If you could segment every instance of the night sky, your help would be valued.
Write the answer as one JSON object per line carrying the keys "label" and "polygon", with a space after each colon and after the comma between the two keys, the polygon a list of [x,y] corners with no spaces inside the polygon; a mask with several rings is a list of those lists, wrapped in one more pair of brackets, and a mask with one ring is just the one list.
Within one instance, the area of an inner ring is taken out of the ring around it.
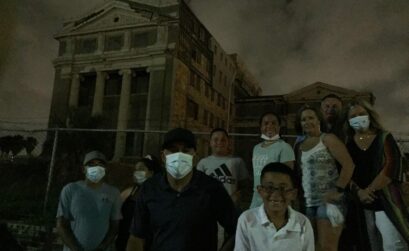
{"label": "night sky", "polygon": [[[318,81],[362,91],[372,91],[376,97],[376,108],[380,113],[387,130],[409,133],[409,1],[346,0],[342,1],[314,0],[283,1],[277,0],[192,0],[187,1],[202,22],[221,44],[228,53],[238,53],[255,76],[259,81],[265,95],[284,94]],[[103,0],[35,0],[21,0],[17,1],[1,1],[0,6],[0,127],[17,128],[46,128],[50,104],[54,74],[52,61],[57,55],[57,43],[52,36],[61,29],[63,21],[76,17],[104,2]]]}

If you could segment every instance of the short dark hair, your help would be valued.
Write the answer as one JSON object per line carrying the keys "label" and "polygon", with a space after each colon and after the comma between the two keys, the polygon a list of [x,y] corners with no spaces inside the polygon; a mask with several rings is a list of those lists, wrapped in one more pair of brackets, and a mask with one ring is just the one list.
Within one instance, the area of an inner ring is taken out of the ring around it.
{"label": "short dark hair", "polygon": [[337,95],[332,93],[330,94],[329,94],[325,96],[321,99],[321,104],[325,99],[329,98],[333,98],[338,100],[342,103],[343,102],[342,99]]}
{"label": "short dark hair", "polygon": [[285,174],[289,176],[292,183],[293,187],[295,187],[297,183],[297,179],[295,173],[291,168],[284,164],[279,162],[271,162],[264,166],[264,167],[261,172],[260,181],[261,184],[262,180],[266,173],[280,173]]}
{"label": "short dark hair", "polygon": [[270,111],[263,113],[260,118],[259,121],[259,125],[261,126],[263,118],[268,115],[272,115],[275,116],[280,126],[281,124],[281,119],[279,115],[276,112]]}
{"label": "short dark hair", "polygon": [[228,132],[223,128],[215,128],[211,131],[210,135],[210,139],[212,137],[214,133],[218,132],[222,132],[223,133],[228,137],[229,137]]}

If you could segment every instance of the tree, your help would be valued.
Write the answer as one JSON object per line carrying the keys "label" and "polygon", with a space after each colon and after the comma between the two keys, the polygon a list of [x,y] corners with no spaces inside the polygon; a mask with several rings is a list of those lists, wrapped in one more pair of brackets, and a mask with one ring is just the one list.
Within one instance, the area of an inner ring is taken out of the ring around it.
{"label": "tree", "polygon": [[4,136],[0,138],[0,142],[1,156],[4,157],[8,157],[9,151],[10,153],[11,148],[10,148],[12,140],[12,136]]}
{"label": "tree", "polygon": [[13,156],[17,155],[24,147],[24,145],[25,141],[23,136],[19,135],[14,135],[16,136],[12,136],[11,144],[10,145],[10,149],[12,153]]}
{"label": "tree", "polygon": [[24,148],[25,148],[28,155],[31,156],[32,154],[32,152],[37,145],[38,143],[37,139],[33,137],[27,137],[24,142]]}

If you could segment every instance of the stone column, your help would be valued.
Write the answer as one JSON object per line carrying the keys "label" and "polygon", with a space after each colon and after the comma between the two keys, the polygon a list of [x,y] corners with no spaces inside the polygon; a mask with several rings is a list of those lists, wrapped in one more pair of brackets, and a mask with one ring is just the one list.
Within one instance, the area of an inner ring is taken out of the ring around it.
{"label": "stone column", "polygon": [[[130,99],[131,90],[131,86],[132,70],[128,69],[124,69],[119,72],[122,76],[122,81],[120,101],[119,106],[118,113],[117,130],[126,130],[128,123],[128,114]],[[125,151],[126,137],[126,132],[117,132],[116,137],[115,147],[114,160],[117,160],[124,155]]]}
{"label": "stone column", "polygon": [[100,54],[104,52],[105,42],[105,37],[103,33],[99,33],[101,34],[98,34],[97,43],[97,53]]}
{"label": "stone column", "polygon": [[[166,82],[165,75],[165,66],[151,66],[147,68],[147,72],[150,74],[149,79],[149,87],[146,112],[145,126],[145,130],[168,130],[168,118],[171,107],[169,94],[170,92],[171,85]],[[158,152],[162,143],[162,135],[157,133],[146,133],[144,139],[143,150],[143,154]]]}
{"label": "stone column", "polygon": [[98,71],[97,73],[95,89],[94,97],[93,101],[92,112],[92,116],[101,115],[102,113],[103,105],[104,91],[105,85],[105,81],[106,73],[101,71]]}
{"label": "stone column", "polygon": [[131,46],[131,32],[129,31],[125,31],[124,34],[124,44],[122,48],[122,51],[129,51]]}
{"label": "stone column", "polygon": [[79,74],[75,74],[77,73],[73,74],[71,81],[70,93],[69,100],[69,107],[77,107],[78,105],[79,96],[80,78]]}

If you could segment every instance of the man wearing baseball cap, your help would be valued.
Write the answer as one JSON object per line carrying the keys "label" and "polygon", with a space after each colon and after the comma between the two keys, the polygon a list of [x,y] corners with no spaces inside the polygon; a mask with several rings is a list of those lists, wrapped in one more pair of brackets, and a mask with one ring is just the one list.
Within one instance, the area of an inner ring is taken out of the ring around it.
{"label": "man wearing baseball cap", "polygon": [[[233,202],[221,183],[215,179],[195,170],[192,165],[196,149],[196,143],[195,138],[191,131],[181,128],[176,128],[166,133],[162,147],[162,159],[165,164],[166,172],[154,176],[142,185],[136,204],[131,230],[131,236],[128,242],[127,251],[153,250],[158,251],[217,251],[217,223],[224,227],[226,233],[234,236],[237,218]],[[224,250],[229,250],[225,244]]]}
{"label": "man wearing baseball cap", "polygon": [[119,220],[121,219],[121,215],[120,211],[121,205],[120,193],[118,189],[103,182],[105,174],[106,158],[100,151],[92,151],[85,155],[83,163],[85,176],[85,180],[75,182],[67,184],[61,191],[57,214],[57,230],[64,244],[64,251],[68,251],[107,250],[113,242],[117,232]]}

